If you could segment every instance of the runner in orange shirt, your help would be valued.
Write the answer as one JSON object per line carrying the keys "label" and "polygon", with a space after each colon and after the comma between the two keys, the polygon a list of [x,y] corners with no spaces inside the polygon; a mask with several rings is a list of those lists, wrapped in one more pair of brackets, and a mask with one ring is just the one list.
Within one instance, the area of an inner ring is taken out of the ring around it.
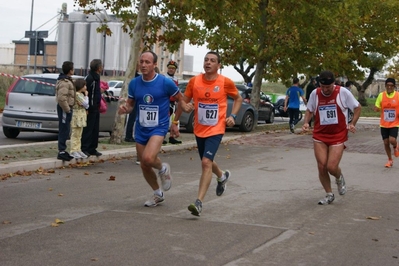
{"label": "runner in orange shirt", "polygon": [[[222,171],[218,166],[214,160],[217,151],[225,131],[226,125],[230,127],[235,126],[235,119],[242,103],[242,98],[232,80],[219,74],[218,71],[221,66],[220,54],[211,51],[205,55],[203,67],[206,72],[191,79],[188,84],[184,96],[184,101],[193,106],[195,119],[194,124],[194,132],[202,165],[202,171],[197,198],[195,203],[189,205],[188,209],[194,216],[200,216],[202,209],[202,202],[210,185],[213,172],[217,177],[217,182],[216,195],[221,196],[225,190],[227,181],[231,178],[231,174],[229,170]],[[182,111],[179,102],[179,107],[175,114],[174,120],[172,124],[171,132],[177,137],[179,133],[177,127],[178,121]],[[226,117],[227,107],[227,95],[234,99],[233,107],[230,116]],[[190,103],[193,98],[194,103]]]}
{"label": "runner in orange shirt", "polygon": [[388,78],[385,82],[386,91],[380,93],[376,99],[374,110],[381,113],[380,118],[380,128],[385,150],[388,157],[388,161],[385,165],[385,167],[389,168],[393,166],[392,154],[390,146],[391,145],[393,146],[394,152],[395,157],[399,157],[399,149],[397,141],[399,122],[399,93],[395,91],[396,81],[392,78]]}

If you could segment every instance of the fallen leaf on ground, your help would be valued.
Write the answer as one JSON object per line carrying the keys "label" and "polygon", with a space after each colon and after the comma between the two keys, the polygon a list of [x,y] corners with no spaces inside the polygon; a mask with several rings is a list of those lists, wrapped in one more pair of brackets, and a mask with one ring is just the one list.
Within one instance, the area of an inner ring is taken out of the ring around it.
{"label": "fallen leaf on ground", "polygon": [[115,181],[115,176],[110,176],[109,179],[109,181]]}
{"label": "fallen leaf on ground", "polygon": [[61,193],[59,193],[58,196],[62,197],[64,195]]}
{"label": "fallen leaf on ground", "polygon": [[6,220],[1,223],[3,224],[11,224],[11,221]]}
{"label": "fallen leaf on ground", "polygon": [[53,188],[48,188],[48,191],[53,191]]}
{"label": "fallen leaf on ground", "polygon": [[51,223],[51,226],[54,227],[58,227],[59,225],[55,223]]}
{"label": "fallen leaf on ground", "polygon": [[367,217],[365,218],[367,219],[374,220],[378,220],[382,217],[381,216],[377,217],[378,216],[369,216]]}
{"label": "fallen leaf on ground", "polygon": [[62,224],[65,222],[57,218],[55,220],[56,225],[57,224]]}

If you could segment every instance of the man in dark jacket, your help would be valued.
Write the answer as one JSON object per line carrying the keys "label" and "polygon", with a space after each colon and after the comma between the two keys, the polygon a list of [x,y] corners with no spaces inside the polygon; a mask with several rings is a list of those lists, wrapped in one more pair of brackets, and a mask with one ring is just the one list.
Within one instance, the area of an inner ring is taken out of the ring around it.
{"label": "man in dark jacket", "polygon": [[69,137],[70,131],[70,124],[72,117],[72,107],[75,102],[75,87],[71,77],[74,72],[74,63],[70,61],[64,61],[62,67],[62,72],[59,76],[57,80],[56,87],[56,91],[57,111],[59,122],[58,147],[59,152],[57,156],[57,159],[65,161],[69,161],[75,157],[70,156],[66,149],[66,142]]}
{"label": "man in dark jacket", "polygon": [[83,130],[81,142],[81,148],[82,152],[89,156],[91,155],[100,156],[103,154],[97,151],[99,135],[100,114],[99,110],[101,98],[100,79],[100,74],[103,70],[102,60],[98,59],[91,60],[89,74],[85,78],[88,92],[89,104],[87,120],[87,126]]}
{"label": "man in dark jacket", "polygon": [[[310,83],[307,85],[306,90],[306,97],[305,97],[307,101],[309,101],[310,95],[313,90],[316,89],[316,80],[315,78],[311,78]],[[310,128],[313,120],[313,119],[312,117],[309,121],[309,126]]]}

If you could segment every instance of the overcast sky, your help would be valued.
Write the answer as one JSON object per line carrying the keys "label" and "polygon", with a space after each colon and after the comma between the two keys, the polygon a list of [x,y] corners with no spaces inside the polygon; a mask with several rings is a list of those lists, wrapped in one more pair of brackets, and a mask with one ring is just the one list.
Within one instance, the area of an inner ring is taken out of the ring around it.
{"label": "overcast sky", "polygon": [[[50,41],[56,41],[56,27],[59,16],[57,16],[61,9],[62,3],[67,3],[67,14],[79,8],[74,6],[74,0],[3,0],[0,10],[0,44],[4,44],[11,43],[15,40],[24,40],[25,32],[30,30],[31,24],[31,13],[32,1],[34,5],[33,9],[32,30],[43,31],[49,31],[49,37],[45,40]],[[194,71],[201,72],[203,71],[202,64],[204,55],[208,50],[204,47],[199,47],[189,46],[185,45],[185,53],[194,56]],[[235,81],[243,81],[242,77],[231,67],[228,67],[223,70],[223,74]]]}

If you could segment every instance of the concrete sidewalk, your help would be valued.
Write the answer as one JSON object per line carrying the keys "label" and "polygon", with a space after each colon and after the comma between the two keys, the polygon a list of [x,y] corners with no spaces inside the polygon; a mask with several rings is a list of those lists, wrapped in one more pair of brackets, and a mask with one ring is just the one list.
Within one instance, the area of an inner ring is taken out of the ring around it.
{"label": "concrete sidewalk", "polygon": [[[2,266],[27,265],[234,265],[399,265],[399,180],[398,176],[399,160],[395,160],[394,167],[389,169],[382,167],[387,157],[376,149],[383,144],[378,132],[371,129],[351,135],[341,164],[348,188],[346,196],[339,196],[334,184],[333,189],[337,199],[331,205],[321,206],[316,202],[325,195],[318,180],[310,135],[290,134],[286,132],[257,134],[228,140],[219,148],[216,161],[224,169],[229,169],[232,175],[224,195],[218,198],[215,194],[216,181],[213,180],[203,204],[203,212],[200,218],[192,216],[186,207],[196,199],[201,167],[197,151],[190,148],[165,151],[159,155],[172,166],[173,182],[172,189],[166,193],[166,203],[154,208],[144,208],[143,203],[151,196],[152,191],[143,179],[140,168],[130,160],[110,160],[83,168],[56,169],[52,174],[14,177],[0,182],[0,260]],[[372,153],[363,152],[367,144],[375,148]],[[56,219],[64,221],[57,227],[50,226]],[[111,175],[115,177],[115,181],[108,181]]]}

